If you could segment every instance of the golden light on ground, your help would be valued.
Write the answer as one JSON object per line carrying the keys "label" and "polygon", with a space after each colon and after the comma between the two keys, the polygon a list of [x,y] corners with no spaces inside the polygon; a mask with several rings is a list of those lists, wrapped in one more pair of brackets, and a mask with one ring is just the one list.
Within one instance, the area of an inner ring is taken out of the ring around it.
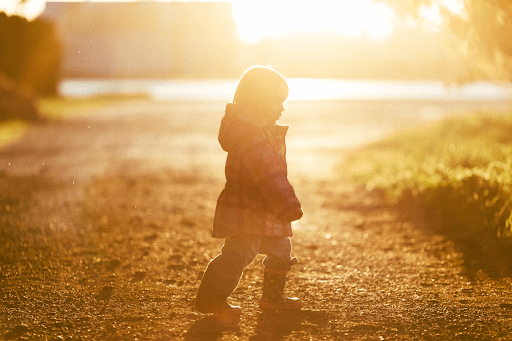
{"label": "golden light on ground", "polygon": [[265,38],[277,39],[292,33],[333,33],[353,37],[365,36],[375,39],[387,37],[394,29],[394,12],[383,4],[375,4],[370,0],[363,0],[355,1],[351,0],[333,1],[326,0],[314,1],[295,1],[291,0],[283,1],[261,0],[241,1],[233,0],[233,11],[234,19],[238,27],[241,39],[247,42],[255,42]]}

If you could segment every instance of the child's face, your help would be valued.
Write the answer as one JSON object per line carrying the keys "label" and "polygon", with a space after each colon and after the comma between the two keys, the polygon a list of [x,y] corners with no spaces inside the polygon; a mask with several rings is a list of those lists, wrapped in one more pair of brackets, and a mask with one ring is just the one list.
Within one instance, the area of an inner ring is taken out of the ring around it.
{"label": "child's face", "polygon": [[277,99],[273,99],[267,103],[266,102],[265,111],[265,116],[268,120],[270,124],[274,124],[281,116],[281,114],[284,110],[284,101],[279,98],[275,98]]}

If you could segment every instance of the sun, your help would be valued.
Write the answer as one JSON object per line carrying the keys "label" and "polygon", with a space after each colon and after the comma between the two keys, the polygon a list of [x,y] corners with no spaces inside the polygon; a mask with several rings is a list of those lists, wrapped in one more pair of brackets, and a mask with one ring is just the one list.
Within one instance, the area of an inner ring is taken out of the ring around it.
{"label": "sun", "polygon": [[370,0],[318,0],[314,1],[308,0],[299,1],[289,0],[233,0],[232,4],[234,20],[237,25],[241,39],[246,42],[256,42],[265,38],[280,38],[292,33],[322,33],[327,32],[339,34],[351,37],[360,37],[364,35],[373,39],[380,39],[389,36],[394,28],[394,12],[383,4],[375,4]]}

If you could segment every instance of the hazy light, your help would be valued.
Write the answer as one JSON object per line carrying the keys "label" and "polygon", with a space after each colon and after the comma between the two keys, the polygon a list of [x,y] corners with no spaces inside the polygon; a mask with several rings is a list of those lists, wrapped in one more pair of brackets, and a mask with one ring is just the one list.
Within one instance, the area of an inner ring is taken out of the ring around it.
{"label": "hazy light", "polygon": [[440,0],[441,5],[447,9],[454,14],[459,15],[464,15],[465,11],[464,3],[463,0]]}
{"label": "hazy light", "polygon": [[[279,38],[294,32],[331,32],[354,37],[358,37],[365,34],[374,39],[384,38],[390,35],[394,28],[394,11],[382,3],[374,4],[372,0],[341,0],[337,1],[323,0],[312,1],[276,0],[230,0],[233,4],[233,13],[242,39],[247,42],[254,42],[266,37],[273,38]],[[0,12],[4,12],[10,15],[19,15],[31,20],[42,14],[45,9],[46,2],[130,2],[139,0],[28,0],[23,4],[19,4],[19,0],[0,0]],[[438,26],[441,22],[439,8],[444,8],[457,15],[464,15],[464,5],[462,0],[438,0],[433,2],[431,7],[422,6],[420,10],[420,17]],[[158,2],[195,2],[198,0],[152,0]],[[216,2],[220,0],[202,0],[198,2]]]}
{"label": "hazy light", "polygon": [[[290,78],[286,80],[290,88],[289,101],[301,100],[396,100],[474,100],[509,100],[512,89],[492,83],[480,82],[458,87],[447,87],[442,81],[381,81],[326,79]],[[236,89],[238,79],[210,80],[132,80],[120,79],[98,80],[77,80],[67,79],[60,83],[59,92],[66,97],[76,97],[107,94],[147,94],[156,99],[163,100],[207,100],[230,101]],[[432,112],[427,114],[432,117]]]}
{"label": "hazy light", "polygon": [[440,28],[440,27],[442,23],[442,18],[441,18],[439,5],[435,3],[433,3],[430,7],[425,5],[422,5],[419,10],[419,14],[420,18],[424,20],[435,28]]}
{"label": "hazy light", "polygon": [[431,28],[439,31],[442,27],[443,23],[443,19],[441,14],[441,10],[446,10],[450,12],[455,15],[459,16],[463,18],[466,16],[465,9],[464,5],[462,0],[438,0],[432,2],[430,6],[422,5],[419,9],[419,17]]}
{"label": "hazy light", "polygon": [[26,0],[22,5],[16,0],[0,0],[0,12],[3,12],[10,16],[12,15],[16,15],[24,17],[28,20],[33,20],[39,16],[45,10],[46,2],[45,0]]}
{"label": "hazy light", "polygon": [[233,15],[238,28],[241,39],[247,42],[255,42],[265,38],[279,38],[294,33],[314,33],[329,32],[354,37],[365,35],[375,39],[384,38],[391,34],[394,28],[393,17],[393,11],[383,4],[376,5],[370,0],[360,0],[356,1],[350,0],[331,1],[321,0],[314,1],[272,0],[233,0]]}

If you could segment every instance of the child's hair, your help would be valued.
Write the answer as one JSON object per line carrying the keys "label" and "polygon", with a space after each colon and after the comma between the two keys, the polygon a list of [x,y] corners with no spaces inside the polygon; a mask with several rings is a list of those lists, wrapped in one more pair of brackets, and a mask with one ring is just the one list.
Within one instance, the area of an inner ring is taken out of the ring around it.
{"label": "child's hair", "polygon": [[269,67],[257,65],[249,68],[244,72],[240,80],[234,96],[233,103],[245,107],[255,109],[260,108],[266,104],[271,100],[278,99],[284,102],[288,96],[288,86],[284,77],[276,71]]}

